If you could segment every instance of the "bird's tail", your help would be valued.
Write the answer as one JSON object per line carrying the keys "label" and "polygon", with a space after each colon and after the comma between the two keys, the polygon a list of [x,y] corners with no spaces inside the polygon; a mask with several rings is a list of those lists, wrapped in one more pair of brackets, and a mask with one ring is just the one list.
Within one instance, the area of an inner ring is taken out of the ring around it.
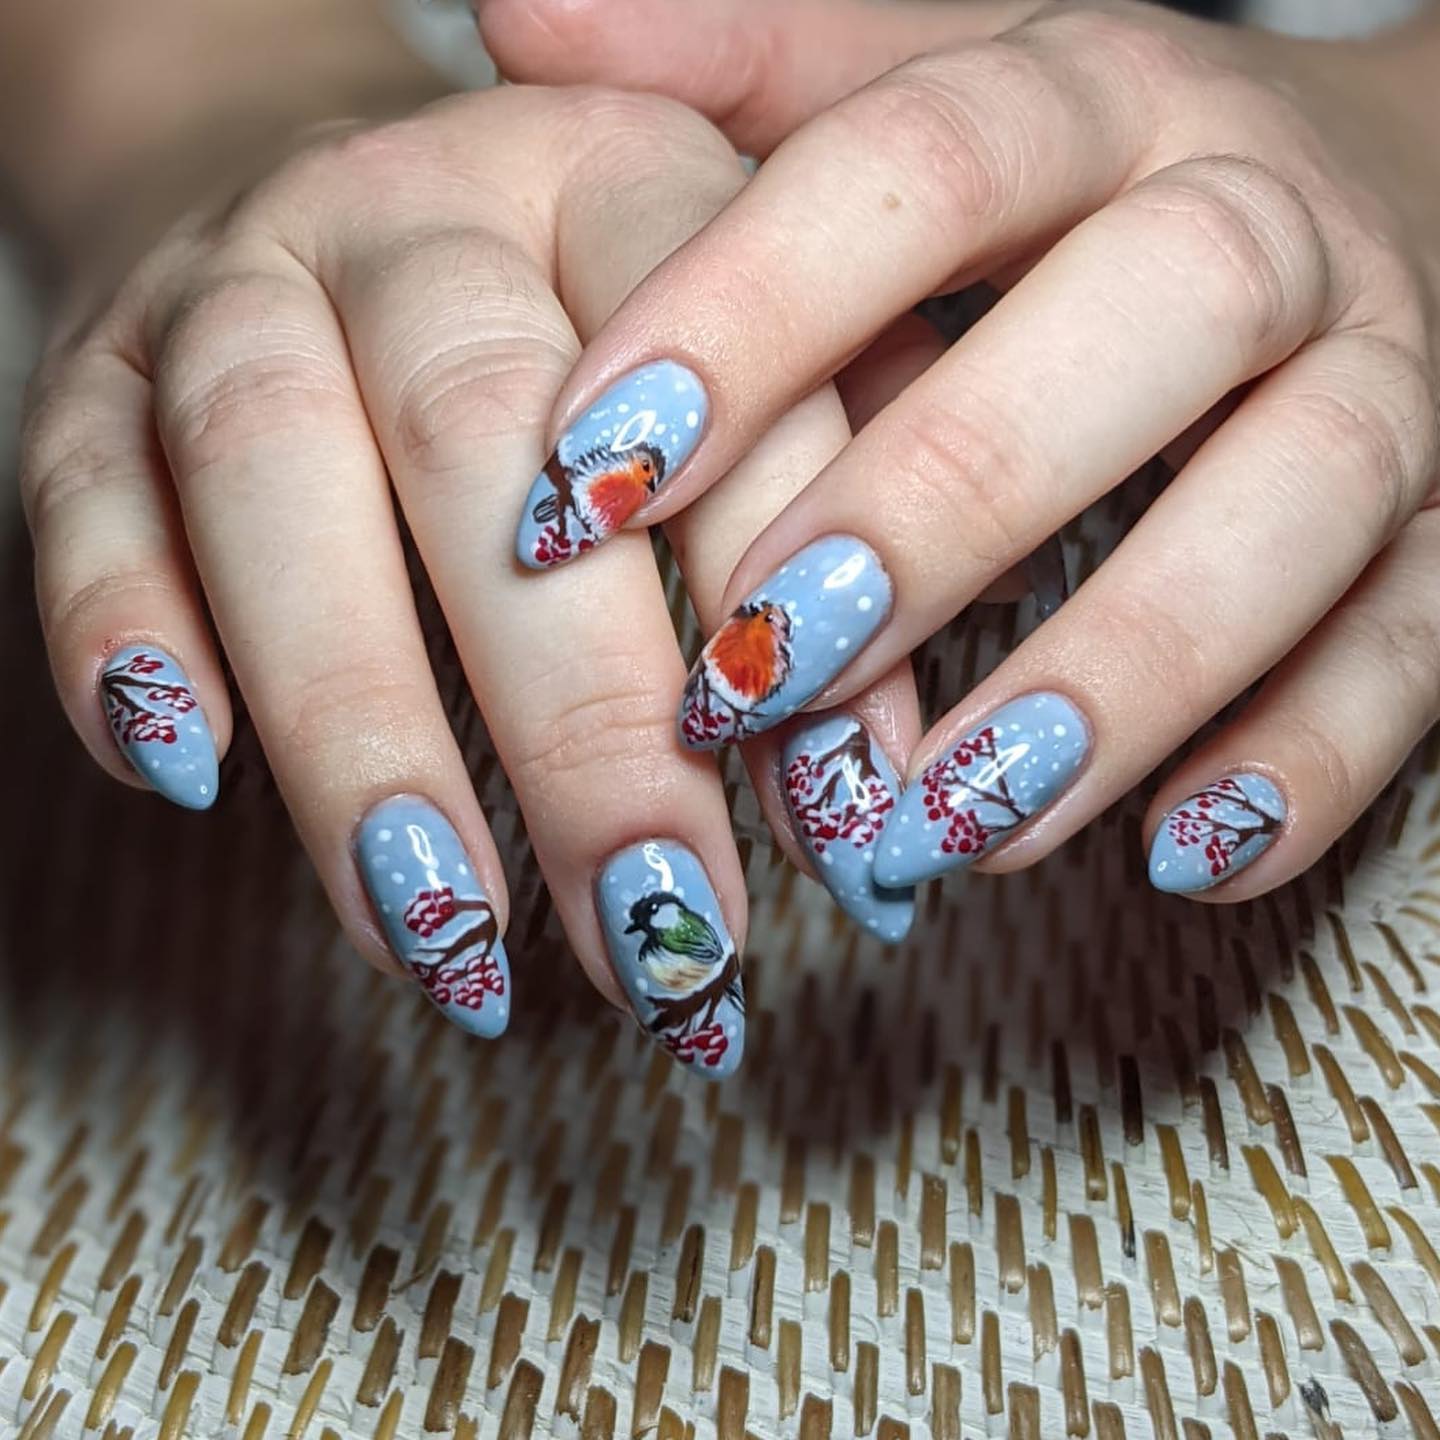
{"label": "bird's tail", "polygon": [[540,499],[532,509],[532,517],[536,523],[544,525],[553,522],[560,516],[559,496],[553,491]]}

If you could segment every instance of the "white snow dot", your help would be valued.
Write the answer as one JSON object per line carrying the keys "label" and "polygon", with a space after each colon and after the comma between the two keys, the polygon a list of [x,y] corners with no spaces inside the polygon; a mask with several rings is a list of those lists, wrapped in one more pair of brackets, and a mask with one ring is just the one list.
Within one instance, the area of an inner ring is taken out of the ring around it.
{"label": "white snow dot", "polygon": [[856,599],[857,609],[863,612],[869,612],[873,607],[873,597],[866,595],[862,595]]}
{"label": "white snow dot", "polygon": [[866,923],[871,930],[879,930],[879,922],[878,918],[871,917]]}
{"label": "white snow dot", "polygon": [[661,422],[654,425],[652,432],[654,435],[659,436],[663,435],[666,431],[667,427],[663,422]]}
{"label": "white snow dot", "polygon": [[677,379],[674,383],[673,389],[676,394],[684,394],[690,391],[691,385],[688,379]]}
{"label": "white snow dot", "polygon": [[468,866],[462,863],[456,866],[457,874],[464,876],[469,874]]}
{"label": "white snow dot", "polygon": [[210,794],[210,786],[202,784],[199,788],[199,793],[203,796]]}
{"label": "white snow dot", "polygon": [[376,869],[384,869],[388,864],[388,855],[384,854],[378,854],[373,857],[372,863]]}
{"label": "white snow dot", "polygon": [[798,576],[801,578],[805,578],[808,574],[808,569],[802,567],[798,572]]}
{"label": "white snow dot", "polygon": [[697,428],[699,423],[699,417],[698,412],[692,409],[688,411],[685,417],[685,423],[688,428],[693,429]]}
{"label": "white snow dot", "polygon": [[202,733],[201,727],[197,725],[191,725],[188,727],[188,733],[198,735]]}
{"label": "white snow dot", "polygon": [[911,816],[908,814],[902,814],[900,817],[900,823],[905,824],[909,824],[911,820]]}
{"label": "white snow dot", "polygon": [[1057,738],[1064,738],[1068,732],[1066,727],[1062,724],[1055,724],[1052,729],[1052,734]]}
{"label": "white snow dot", "polygon": [[379,907],[382,913],[387,915],[391,913],[391,907],[387,904],[382,903]]}
{"label": "white snow dot", "polygon": [[835,650],[842,651],[848,649],[850,643],[848,637],[840,636],[835,641]]}
{"label": "white snow dot", "polygon": [[636,977],[636,989],[642,994],[648,992],[648,983],[645,977],[642,975]]}
{"label": "white snow dot", "polygon": [[862,854],[862,859],[867,862],[873,861],[874,857],[874,853],[873,849],[866,849]]}
{"label": "white snow dot", "polygon": [[833,853],[826,852],[819,857],[822,865],[831,867],[834,863],[834,857]]}
{"label": "white snow dot", "polygon": [[628,403],[624,403],[622,402],[616,406],[617,413],[622,414],[628,414],[631,408]]}
{"label": "white snow dot", "polygon": [[388,843],[393,837],[393,831],[388,828],[383,828],[377,832],[377,839],[382,843]]}
{"label": "white snow dot", "polygon": [[897,846],[892,846],[890,849],[890,853],[894,856],[899,857],[902,853],[901,847]]}
{"label": "white snow dot", "polygon": [[393,871],[390,877],[393,883],[404,885],[405,881],[405,877],[403,873],[399,871]]}
{"label": "white snow dot", "polygon": [[159,758],[151,758],[150,765],[153,770],[158,770],[160,763]]}

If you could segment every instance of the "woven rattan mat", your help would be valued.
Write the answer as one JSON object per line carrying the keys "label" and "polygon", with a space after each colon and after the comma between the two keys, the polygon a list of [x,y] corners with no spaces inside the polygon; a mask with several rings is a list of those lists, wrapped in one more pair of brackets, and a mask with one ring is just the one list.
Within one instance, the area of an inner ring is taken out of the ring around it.
{"label": "woven rattan mat", "polygon": [[[479,1044],[446,1027],[411,989],[371,973],[345,952],[252,749],[242,738],[217,813],[190,817],[96,776],[60,724],[30,627],[10,620],[0,641],[0,721],[8,757],[0,880],[0,1433],[40,1437],[659,1436],[996,1436],[1440,1436],[1440,767],[1432,747],[1316,872],[1254,905],[1215,909],[1157,896],[1144,883],[1134,800],[1028,873],[931,889],[913,939],[888,955],[860,939],[766,845],[748,791],[734,794],[755,905],[747,967],[752,1018],[742,1074],[720,1089],[685,1074],[594,998],[555,938],[502,782],[461,702],[455,711],[515,884],[516,1019],[502,1043]],[[976,611],[926,655],[921,682],[930,701],[955,697],[1014,640],[1025,611]],[[10,565],[5,614],[27,615],[22,566]],[[453,659],[436,646],[443,682],[460,692]]]}

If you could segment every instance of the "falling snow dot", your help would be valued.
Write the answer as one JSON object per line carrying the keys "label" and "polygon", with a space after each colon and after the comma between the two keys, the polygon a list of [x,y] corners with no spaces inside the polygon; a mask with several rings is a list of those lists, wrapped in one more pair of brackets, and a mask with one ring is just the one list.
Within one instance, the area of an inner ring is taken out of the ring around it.
{"label": "falling snow dot", "polygon": [[392,881],[397,884],[405,884],[405,877],[403,873],[399,871],[393,871],[390,877]]}
{"label": "falling snow dot", "polygon": [[890,853],[894,856],[899,857],[902,853],[900,846],[892,846],[890,849]]}
{"label": "falling snow dot", "polygon": [[457,874],[464,876],[469,873],[468,867],[463,863],[456,866]]}
{"label": "falling snow dot", "polygon": [[151,769],[158,769],[160,764],[159,759],[151,759],[150,763]]}
{"label": "falling snow dot", "polygon": [[388,904],[381,903],[380,909],[382,914],[388,914],[392,913],[391,908]]}
{"label": "falling snow dot", "polygon": [[203,784],[198,787],[200,795],[204,796],[210,794],[210,786]]}
{"label": "falling snow dot", "polygon": [[192,725],[188,727],[188,733],[198,735],[202,733],[201,728],[197,725]]}
{"label": "falling snow dot", "polygon": [[630,410],[630,405],[626,403],[622,403],[616,406],[617,413],[624,414],[628,414]]}
{"label": "falling snow dot", "polygon": [[388,864],[388,855],[384,854],[378,854],[373,857],[373,865],[378,869],[384,869]]}
{"label": "falling snow dot", "polygon": [[808,569],[802,567],[798,572],[798,576],[801,578],[805,578],[808,574]]}
{"label": "falling snow dot", "polygon": [[387,828],[383,828],[377,832],[377,839],[382,843],[388,843],[393,837],[393,831]]}
{"label": "falling snow dot", "polygon": [[863,595],[857,598],[857,609],[863,612],[869,612],[873,607],[873,597],[867,595]]}
{"label": "falling snow dot", "polygon": [[850,642],[847,636],[839,636],[835,642],[835,650],[842,651],[848,649]]}
{"label": "falling snow dot", "polygon": [[681,379],[674,382],[674,390],[676,394],[685,394],[691,389],[690,384],[688,380]]}
{"label": "falling snow dot", "polygon": [[825,866],[830,866],[834,864],[834,854],[828,852],[820,856],[820,863]]}
{"label": "falling snow dot", "polygon": [[698,428],[699,420],[698,412],[694,410],[689,410],[685,417],[685,423],[688,428],[693,429]]}
{"label": "falling snow dot", "polygon": [[666,432],[667,426],[662,422],[661,422],[654,425],[652,433],[657,436],[661,436]]}
{"label": "falling snow dot", "polygon": [[862,853],[862,859],[867,862],[873,861],[874,857],[874,853],[873,849],[868,849]]}
{"label": "falling snow dot", "polygon": [[1064,738],[1068,732],[1066,727],[1062,724],[1055,724],[1052,729],[1052,734],[1057,738]]}
{"label": "falling snow dot", "polygon": [[911,819],[910,814],[902,814],[900,817],[900,823],[905,824],[909,824]]}

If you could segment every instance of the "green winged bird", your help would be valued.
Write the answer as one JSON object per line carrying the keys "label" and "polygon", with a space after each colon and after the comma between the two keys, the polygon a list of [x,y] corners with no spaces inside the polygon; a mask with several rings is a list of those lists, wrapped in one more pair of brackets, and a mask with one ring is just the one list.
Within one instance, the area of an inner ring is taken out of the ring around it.
{"label": "green winged bird", "polygon": [[651,1030],[671,1030],[698,1017],[700,1025],[713,1020],[721,1000],[728,998],[742,1014],[744,1007],[738,959],[732,948],[722,942],[713,925],[669,890],[646,893],[632,904],[625,933],[642,936],[636,959],[654,985],[648,996],[654,1008]]}

